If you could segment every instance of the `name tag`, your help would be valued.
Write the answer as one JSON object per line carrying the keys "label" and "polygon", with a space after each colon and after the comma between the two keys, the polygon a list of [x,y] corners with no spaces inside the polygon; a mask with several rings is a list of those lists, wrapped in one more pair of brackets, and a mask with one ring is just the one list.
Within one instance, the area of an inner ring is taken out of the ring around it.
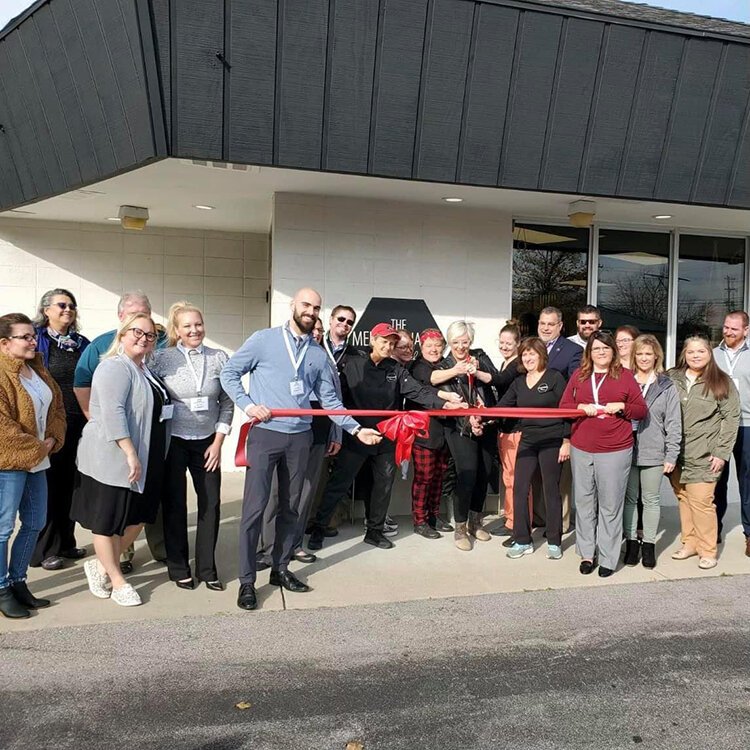
{"label": "name tag", "polygon": [[203,396],[188,399],[187,404],[191,412],[201,412],[208,411],[209,407],[209,402],[208,397]]}
{"label": "name tag", "polygon": [[303,396],[305,391],[304,388],[304,384],[302,380],[297,379],[290,381],[290,392],[292,396],[297,397]]}
{"label": "name tag", "polygon": [[160,421],[165,421],[173,418],[174,404],[166,404],[162,406]]}

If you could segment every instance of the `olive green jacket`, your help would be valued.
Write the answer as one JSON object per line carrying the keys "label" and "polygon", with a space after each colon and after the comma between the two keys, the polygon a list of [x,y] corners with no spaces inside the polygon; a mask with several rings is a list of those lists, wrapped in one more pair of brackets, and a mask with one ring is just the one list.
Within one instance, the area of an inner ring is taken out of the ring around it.
{"label": "olive green jacket", "polygon": [[740,404],[739,393],[732,382],[727,398],[719,401],[713,395],[703,396],[703,380],[699,378],[690,390],[684,371],[672,370],[668,374],[675,384],[681,404],[683,431],[682,443],[678,462],[681,472],[680,482],[685,483],[709,483],[718,481],[720,473],[714,474],[709,471],[710,460],[713,455],[726,461],[730,459],[738,431],[740,419]]}

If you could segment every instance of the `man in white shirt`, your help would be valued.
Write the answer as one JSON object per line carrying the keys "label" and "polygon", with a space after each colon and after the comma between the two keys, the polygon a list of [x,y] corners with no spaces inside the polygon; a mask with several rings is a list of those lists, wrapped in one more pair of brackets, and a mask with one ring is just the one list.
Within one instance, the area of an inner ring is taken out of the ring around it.
{"label": "man in white shirt", "polygon": [[[736,310],[726,314],[722,330],[722,342],[714,350],[714,357],[719,367],[731,377],[740,394],[741,418],[738,433],[733,452],[739,488],[742,524],[745,537],[745,555],[750,557],[750,347],[747,339],[750,326],[750,319],[746,311]],[[719,543],[721,540],[722,520],[727,508],[727,488],[729,476],[729,462],[727,462],[715,489],[714,500],[718,519]]]}
{"label": "man in white shirt", "polygon": [[567,338],[585,349],[590,336],[596,331],[600,330],[602,326],[602,320],[600,311],[596,306],[590,305],[584,305],[577,310],[577,318],[576,323],[578,331],[576,335]]}

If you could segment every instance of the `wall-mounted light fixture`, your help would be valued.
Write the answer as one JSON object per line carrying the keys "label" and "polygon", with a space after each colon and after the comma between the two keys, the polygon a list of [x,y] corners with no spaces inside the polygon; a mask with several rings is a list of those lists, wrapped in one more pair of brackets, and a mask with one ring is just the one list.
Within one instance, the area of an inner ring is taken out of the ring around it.
{"label": "wall-mounted light fixture", "polygon": [[118,216],[120,220],[122,228],[128,230],[143,230],[149,218],[149,213],[148,208],[144,207],[131,206],[127,205],[122,205],[119,209]]}
{"label": "wall-mounted light fixture", "polygon": [[570,224],[574,227],[579,228],[589,228],[593,223],[596,212],[596,202],[587,200],[578,200],[569,204],[568,209],[568,215]]}

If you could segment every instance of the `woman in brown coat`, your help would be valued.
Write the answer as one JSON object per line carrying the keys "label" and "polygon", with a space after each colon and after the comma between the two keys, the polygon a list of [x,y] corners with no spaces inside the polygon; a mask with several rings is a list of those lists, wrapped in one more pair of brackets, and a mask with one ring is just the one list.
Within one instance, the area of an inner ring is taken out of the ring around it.
{"label": "woman in brown coat", "polygon": [[[60,450],[64,442],[66,423],[61,391],[42,364],[41,356],[36,353],[36,334],[29,318],[19,312],[0,316],[0,613],[9,618],[29,617],[29,610],[49,606],[49,600],[33,597],[25,582],[28,567],[40,530],[45,526],[47,499],[46,469],[50,466],[49,455]],[[8,558],[9,541],[19,516],[21,524]]]}

